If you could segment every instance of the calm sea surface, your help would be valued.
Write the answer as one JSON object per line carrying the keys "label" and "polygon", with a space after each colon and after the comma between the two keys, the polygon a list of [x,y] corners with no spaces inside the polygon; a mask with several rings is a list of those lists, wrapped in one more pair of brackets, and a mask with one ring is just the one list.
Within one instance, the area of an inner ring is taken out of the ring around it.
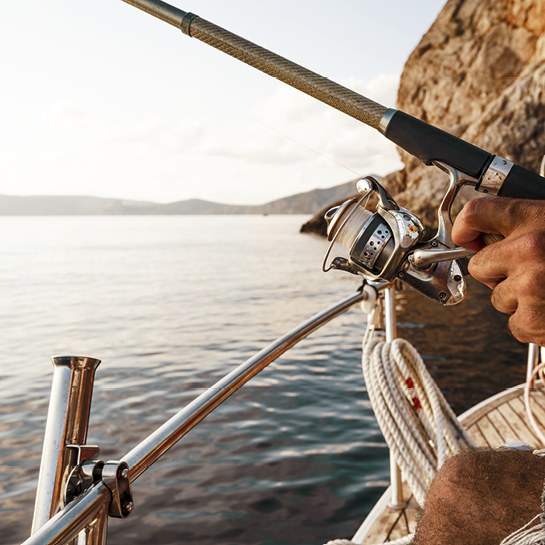
{"label": "calm sea surface", "polygon": [[[97,371],[88,443],[100,445],[102,459],[119,459],[180,408],[264,346],[305,319],[357,290],[358,280],[346,274],[320,272],[327,242],[317,237],[298,233],[305,216],[153,217],[3,217],[0,268],[0,543],[8,545],[22,542],[29,532],[52,373],[51,354],[93,355],[103,361]],[[177,444],[162,460],[133,484],[136,508],[128,521],[111,520],[108,544],[320,544],[337,537],[351,537],[388,484],[388,454],[370,408],[361,372],[361,340],[366,322],[358,306],[351,311],[319,330],[260,374]],[[524,380],[525,349],[505,332],[506,320],[489,306],[487,289],[472,282],[467,302],[448,311],[408,290],[398,293],[399,334],[415,343],[457,413],[497,391]]]}

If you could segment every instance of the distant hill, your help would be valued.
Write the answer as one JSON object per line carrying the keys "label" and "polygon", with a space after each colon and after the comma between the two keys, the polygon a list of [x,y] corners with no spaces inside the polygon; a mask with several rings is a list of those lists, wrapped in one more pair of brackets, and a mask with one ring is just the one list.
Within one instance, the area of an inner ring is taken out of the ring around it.
{"label": "distant hill", "polygon": [[139,214],[157,204],[149,202],[81,196],[14,196],[0,195],[0,216],[53,215],[104,215]]}
{"label": "distant hill", "polygon": [[0,216],[75,215],[196,215],[219,214],[315,214],[328,204],[352,196],[355,192],[355,182],[354,181],[325,189],[317,189],[283,198],[261,205],[230,205],[194,199],[164,204],[150,202],[80,196],[14,196],[0,195]]}

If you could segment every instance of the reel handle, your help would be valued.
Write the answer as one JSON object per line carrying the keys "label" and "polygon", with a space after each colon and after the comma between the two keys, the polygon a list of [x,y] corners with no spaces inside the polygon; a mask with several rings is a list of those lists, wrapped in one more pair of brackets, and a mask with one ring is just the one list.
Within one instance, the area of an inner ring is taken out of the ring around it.
{"label": "reel handle", "polygon": [[486,246],[499,242],[504,239],[504,236],[499,234],[483,233],[482,235],[481,233],[481,238],[484,243]]}

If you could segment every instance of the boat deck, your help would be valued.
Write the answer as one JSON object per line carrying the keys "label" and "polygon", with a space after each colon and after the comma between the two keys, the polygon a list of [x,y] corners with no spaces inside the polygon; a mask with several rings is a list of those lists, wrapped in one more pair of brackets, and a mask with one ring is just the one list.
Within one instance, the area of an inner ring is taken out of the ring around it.
{"label": "boat deck", "polygon": [[[487,399],[458,417],[479,447],[495,447],[525,444],[535,449],[545,448],[532,430],[527,418],[524,403],[524,384]],[[404,483],[403,487],[404,499],[408,503],[404,509],[393,509],[389,507],[390,489],[387,490],[352,539],[354,543],[365,545],[374,545],[397,539],[413,532],[415,528],[418,506],[408,487]],[[537,423],[545,429],[545,390],[542,385],[531,394],[532,407]]]}

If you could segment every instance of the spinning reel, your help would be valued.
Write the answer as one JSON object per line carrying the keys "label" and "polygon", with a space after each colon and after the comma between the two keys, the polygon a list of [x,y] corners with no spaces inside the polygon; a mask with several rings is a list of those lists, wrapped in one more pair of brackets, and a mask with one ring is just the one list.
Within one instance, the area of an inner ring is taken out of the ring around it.
{"label": "spinning reel", "polygon": [[[450,184],[438,210],[438,231],[431,240],[424,241],[425,227],[416,215],[398,205],[377,180],[369,176],[358,181],[357,189],[362,198],[354,198],[328,211],[325,216],[328,226],[328,238],[331,242],[323,264],[324,272],[337,269],[363,276],[367,280],[377,282],[390,282],[399,278],[426,296],[446,306],[454,305],[462,301],[466,292],[464,274],[459,260],[471,254],[469,250],[455,246],[451,238],[452,221],[450,213],[453,201],[463,185],[476,185],[477,180],[443,163],[435,162],[437,166],[449,174]],[[326,269],[326,264],[334,242],[338,242],[350,251],[348,259],[337,256]],[[373,192],[377,196],[378,202],[374,214],[361,205]]]}

